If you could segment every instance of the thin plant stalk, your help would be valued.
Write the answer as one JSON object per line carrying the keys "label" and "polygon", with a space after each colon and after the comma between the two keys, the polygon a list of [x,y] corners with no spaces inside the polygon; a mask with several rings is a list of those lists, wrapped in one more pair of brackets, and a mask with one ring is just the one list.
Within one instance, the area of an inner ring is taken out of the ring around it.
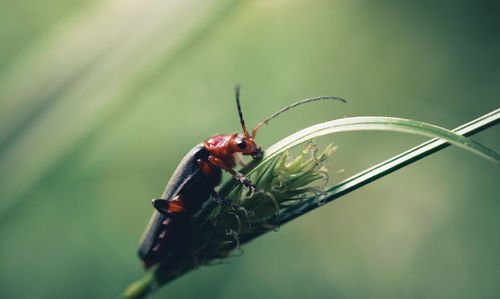
{"label": "thin plant stalk", "polygon": [[[426,157],[451,145],[444,139],[434,138],[374,166],[348,178],[341,182],[329,188],[324,196],[320,200],[325,203],[330,202],[367,184],[375,180],[383,177],[399,169]],[[497,109],[470,122],[453,129],[452,131],[464,136],[471,136],[495,125],[500,122],[500,109]],[[319,206],[313,202],[306,206],[295,214],[281,220],[281,223],[284,224],[312,210],[316,209]]]}

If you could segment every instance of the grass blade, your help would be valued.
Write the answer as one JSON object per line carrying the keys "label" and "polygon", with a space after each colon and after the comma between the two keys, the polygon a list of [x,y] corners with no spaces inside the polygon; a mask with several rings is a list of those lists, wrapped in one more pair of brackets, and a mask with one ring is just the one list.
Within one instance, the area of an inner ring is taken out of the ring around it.
{"label": "grass blade", "polygon": [[[441,127],[414,120],[390,117],[355,117],[339,119],[326,122],[311,126],[293,134],[272,145],[265,153],[264,158],[257,163],[251,163],[243,169],[243,173],[251,174],[271,160],[287,150],[315,138],[330,134],[353,131],[390,131],[401,132],[430,137],[436,137],[440,138],[429,141],[439,145],[452,144],[461,147],[497,164],[500,164],[500,155],[494,151],[462,135],[468,132],[473,133],[497,123],[500,117],[500,108],[479,118],[452,131]],[[229,190],[235,186],[236,182],[231,181],[221,189],[221,194],[227,194]]]}
{"label": "grass blade", "polygon": [[[444,139],[434,138],[376,165],[348,178],[341,182],[329,188],[327,193],[320,199],[326,203],[334,200],[363,186],[373,181],[432,154],[451,145]],[[500,123],[500,109],[495,110],[459,127],[455,128],[452,132],[465,136],[471,136],[490,127]],[[317,202],[310,197],[300,210],[295,213],[281,219],[281,224],[284,224],[312,210],[318,208]]]}

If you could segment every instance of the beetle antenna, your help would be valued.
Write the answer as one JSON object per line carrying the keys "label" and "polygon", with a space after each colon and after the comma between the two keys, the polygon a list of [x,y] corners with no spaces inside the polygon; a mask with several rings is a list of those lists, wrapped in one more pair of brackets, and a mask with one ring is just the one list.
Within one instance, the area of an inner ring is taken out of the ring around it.
{"label": "beetle antenna", "polygon": [[247,132],[241,109],[240,104],[239,97],[240,91],[240,87],[241,86],[237,85],[235,87],[235,94],[237,107],[239,115],[240,121],[244,134],[247,139],[250,139],[249,133]]}
{"label": "beetle antenna", "polygon": [[320,97],[316,97],[300,100],[283,108],[270,116],[266,119],[257,125],[254,129],[252,138],[255,139],[255,136],[258,129],[265,124],[267,124],[270,120],[274,118],[280,114],[290,109],[305,103],[316,101],[320,100],[327,99],[337,100],[345,103],[347,101],[343,99],[338,97],[328,96],[322,96]]}

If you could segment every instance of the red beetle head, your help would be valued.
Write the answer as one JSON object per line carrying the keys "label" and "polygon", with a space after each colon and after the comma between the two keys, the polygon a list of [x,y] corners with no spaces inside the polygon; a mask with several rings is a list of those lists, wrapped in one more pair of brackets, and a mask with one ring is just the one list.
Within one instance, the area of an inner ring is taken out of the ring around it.
{"label": "red beetle head", "polygon": [[235,152],[240,152],[244,155],[249,155],[253,157],[251,158],[258,159],[261,157],[263,152],[262,151],[261,147],[256,144],[253,138],[246,135],[236,134],[233,139],[231,143],[232,145],[232,150]]}

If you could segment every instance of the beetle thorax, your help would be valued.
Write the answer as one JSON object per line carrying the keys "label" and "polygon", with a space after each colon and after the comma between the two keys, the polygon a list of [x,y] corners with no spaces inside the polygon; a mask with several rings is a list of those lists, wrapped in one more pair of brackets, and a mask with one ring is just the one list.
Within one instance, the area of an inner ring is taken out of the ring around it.
{"label": "beetle thorax", "polygon": [[228,148],[233,138],[233,135],[217,135],[208,139],[204,144],[205,148],[211,152],[221,150]]}

